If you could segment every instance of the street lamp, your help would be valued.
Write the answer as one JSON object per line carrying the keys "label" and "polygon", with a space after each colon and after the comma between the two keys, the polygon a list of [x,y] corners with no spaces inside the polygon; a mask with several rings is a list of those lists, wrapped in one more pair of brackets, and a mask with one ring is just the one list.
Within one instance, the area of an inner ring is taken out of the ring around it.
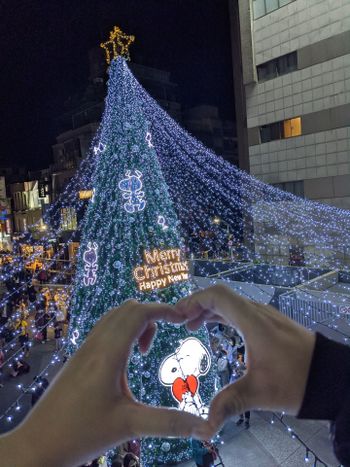
{"label": "street lamp", "polygon": [[227,222],[223,221],[220,217],[216,216],[212,218],[212,223],[218,225],[222,224],[226,226],[228,237],[231,233],[230,228],[230,226]]}

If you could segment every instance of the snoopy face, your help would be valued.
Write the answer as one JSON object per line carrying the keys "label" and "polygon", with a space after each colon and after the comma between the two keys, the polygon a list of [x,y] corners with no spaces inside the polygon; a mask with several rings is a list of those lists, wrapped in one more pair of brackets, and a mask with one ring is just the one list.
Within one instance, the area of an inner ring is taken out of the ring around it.
{"label": "snoopy face", "polygon": [[191,337],[181,342],[181,344],[174,353],[167,357],[161,364],[159,372],[159,378],[163,385],[170,386],[178,378],[186,378],[191,375],[198,377],[206,374],[209,370],[211,361],[209,352],[199,340]]}

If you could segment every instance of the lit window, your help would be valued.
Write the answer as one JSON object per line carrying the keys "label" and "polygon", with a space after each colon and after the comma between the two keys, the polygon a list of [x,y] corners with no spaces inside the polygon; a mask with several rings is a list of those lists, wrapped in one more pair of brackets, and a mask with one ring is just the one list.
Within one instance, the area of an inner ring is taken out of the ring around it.
{"label": "lit window", "polygon": [[76,230],[77,228],[77,217],[75,209],[71,207],[66,207],[68,208],[61,208],[61,226],[62,230]]}
{"label": "lit window", "polygon": [[301,117],[296,117],[294,118],[285,120],[261,126],[260,129],[260,137],[261,143],[265,143],[271,141],[276,140],[298,136],[302,134],[301,121]]}
{"label": "lit window", "polygon": [[295,117],[297,118],[288,119],[284,121],[284,138],[294,137],[297,136],[301,135],[301,117]]}
{"label": "lit window", "polygon": [[79,199],[85,200],[88,199],[92,198],[93,194],[93,191],[91,190],[80,190],[79,193]]}

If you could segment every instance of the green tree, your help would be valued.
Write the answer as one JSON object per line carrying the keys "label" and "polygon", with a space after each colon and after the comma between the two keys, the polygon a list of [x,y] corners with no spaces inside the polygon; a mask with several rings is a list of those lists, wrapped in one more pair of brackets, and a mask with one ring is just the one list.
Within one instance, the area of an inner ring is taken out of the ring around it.
{"label": "green tree", "polygon": [[[152,142],[151,129],[142,111],[134,90],[130,72],[124,59],[119,58],[112,61],[109,71],[108,93],[100,129],[100,139],[94,149],[97,158],[91,186],[85,187],[93,190],[94,194],[87,209],[81,228],[81,238],[75,283],[71,306],[72,312],[69,334],[69,344],[71,353],[80,345],[97,320],[109,309],[131,298],[144,302],[157,301],[173,304],[190,292],[191,286],[179,231],[179,223],[160,166],[157,154]],[[175,407],[195,413],[205,414],[205,409],[214,393],[214,376],[210,366],[211,359],[207,332],[204,328],[190,335],[184,327],[159,323],[157,336],[153,348],[147,356],[142,356],[136,347],[129,365],[129,385],[136,398],[148,404]],[[144,466],[172,463],[191,458],[190,440],[162,440],[148,439],[142,441],[142,460]]]}

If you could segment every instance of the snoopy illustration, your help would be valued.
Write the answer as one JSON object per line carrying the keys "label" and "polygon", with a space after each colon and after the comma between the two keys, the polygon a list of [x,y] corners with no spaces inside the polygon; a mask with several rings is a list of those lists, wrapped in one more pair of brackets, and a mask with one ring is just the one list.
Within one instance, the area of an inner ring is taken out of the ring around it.
{"label": "snoopy illustration", "polygon": [[161,364],[159,371],[159,379],[163,385],[171,387],[172,394],[174,398],[178,403],[178,409],[206,418],[208,417],[208,408],[204,406],[199,393],[199,378],[206,375],[210,369],[211,361],[210,353],[200,340],[194,337],[190,337],[180,342],[180,345],[174,353],[165,358]]}
{"label": "snoopy illustration", "polygon": [[145,194],[142,190],[143,185],[141,180],[142,174],[140,171],[136,170],[134,176],[129,169],[126,173],[126,178],[120,181],[118,185],[119,189],[123,191],[123,198],[127,201],[124,205],[124,209],[129,213],[133,213],[137,211],[141,211],[146,207],[146,202],[144,199]]}
{"label": "snoopy illustration", "polygon": [[97,242],[91,242],[89,241],[87,245],[87,250],[83,253],[84,269],[84,276],[83,280],[85,286],[93,285],[96,283],[97,277],[98,263],[97,265],[98,257],[97,253],[98,247]]}

